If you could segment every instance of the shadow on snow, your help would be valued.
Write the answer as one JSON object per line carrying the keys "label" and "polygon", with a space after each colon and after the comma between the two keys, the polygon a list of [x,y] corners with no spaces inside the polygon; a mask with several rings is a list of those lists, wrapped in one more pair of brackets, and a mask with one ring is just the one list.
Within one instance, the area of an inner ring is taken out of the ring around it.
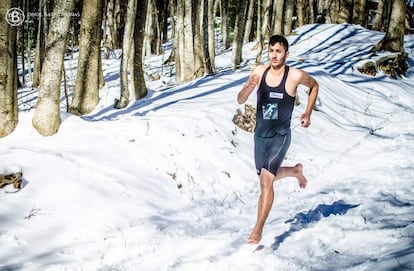
{"label": "shadow on snow", "polygon": [[291,219],[284,222],[287,223],[291,223],[289,230],[288,230],[280,235],[275,237],[275,240],[271,247],[273,250],[277,250],[281,243],[293,233],[299,231],[304,228],[308,227],[309,223],[316,222],[322,219],[322,217],[327,217],[331,215],[342,215],[346,214],[348,210],[359,206],[359,204],[355,205],[351,204],[346,204],[344,201],[340,200],[335,202],[330,205],[324,204],[319,204],[316,208],[305,213],[303,212],[297,214]]}
{"label": "shadow on snow", "polygon": [[[85,120],[91,120],[95,121],[104,120],[113,120],[124,114],[130,114],[141,117],[145,116],[152,111],[156,111],[182,101],[196,99],[224,91],[232,87],[240,85],[247,80],[247,76],[243,76],[242,78],[234,80],[229,80],[230,83],[218,84],[217,88],[208,88],[204,92],[200,88],[212,82],[211,76],[206,76],[204,77],[173,89],[168,89],[157,96],[154,91],[149,92],[145,98],[136,101],[130,106],[126,108],[114,111],[113,105],[107,107],[96,113],[84,117]],[[185,97],[178,97],[167,102],[157,104],[157,101],[161,101],[168,97],[170,98],[177,94],[187,92],[189,94]],[[217,79],[224,76],[229,76],[234,71],[229,71],[214,75],[213,76]],[[201,91],[194,92],[190,92],[198,89]],[[109,115],[105,115],[105,113],[110,113]]]}

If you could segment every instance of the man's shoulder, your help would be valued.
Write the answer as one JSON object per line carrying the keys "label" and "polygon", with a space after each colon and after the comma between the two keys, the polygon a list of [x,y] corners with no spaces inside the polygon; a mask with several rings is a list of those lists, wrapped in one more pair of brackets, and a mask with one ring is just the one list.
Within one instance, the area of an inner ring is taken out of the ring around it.
{"label": "man's shoulder", "polygon": [[267,65],[262,64],[258,64],[258,66],[257,64],[253,70],[253,73],[257,74],[261,76],[263,73],[268,67]]}
{"label": "man's shoulder", "polygon": [[301,70],[293,66],[288,66],[289,68],[289,72],[294,73],[298,73],[299,72],[300,74]]}
{"label": "man's shoulder", "polygon": [[291,77],[299,79],[300,78],[304,75],[304,71],[300,69],[290,66],[289,67],[289,74]]}
{"label": "man's shoulder", "polygon": [[260,72],[258,71],[264,72],[264,70],[266,70],[269,66],[270,65],[258,64],[257,63],[256,67],[254,67],[253,71],[257,71]]}

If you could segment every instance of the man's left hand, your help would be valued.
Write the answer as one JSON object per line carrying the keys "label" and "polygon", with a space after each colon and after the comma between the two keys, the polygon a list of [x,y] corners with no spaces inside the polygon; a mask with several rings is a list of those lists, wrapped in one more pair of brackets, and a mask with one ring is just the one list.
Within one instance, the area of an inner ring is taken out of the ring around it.
{"label": "man's left hand", "polygon": [[305,128],[309,127],[311,123],[310,119],[310,115],[306,113],[305,113],[303,114],[302,114],[300,119],[301,121],[301,126]]}

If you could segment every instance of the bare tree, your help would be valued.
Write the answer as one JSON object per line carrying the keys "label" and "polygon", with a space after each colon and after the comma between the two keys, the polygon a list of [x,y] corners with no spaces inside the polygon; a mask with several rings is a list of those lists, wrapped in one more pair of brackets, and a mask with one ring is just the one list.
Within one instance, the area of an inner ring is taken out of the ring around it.
{"label": "bare tree", "polygon": [[273,31],[271,31],[275,34],[283,34],[283,27],[282,29],[283,24],[284,6],[284,0],[274,0],[274,10],[275,18],[273,26]]}
{"label": "bare tree", "polygon": [[270,24],[272,20],[272,16],[271,16],[273,8],[272,7],[272,0],[263,0],[262,5],[260,9],[260,13],[258,13],[258,17],[263,18],[262,20],[263,20],[260,26],[260,31],[258,34],[258,45],[256,58],[256,62],[257,64],[261,62],[262,60],[262,54],[264,46],[264,40],[269,38],[270,34]]}
{"label": "bare tree", "polygon": [[221,0],[221,6],[220,10],[221,16],[221,24],[222,38],[223,44],[225,48],[226,49],[230,47],[229,37],[228,30],[229,29],[228,22],[228,10],[229,0]]}
{"label": "bare tree", "polygon": [[235,21],[234,34],[233,46],[232,59],[232,69],[236,69],[240,68],[240,65],[242,61],[242,56],[243,38],[243,34],[245,22],[245,14],[247,1],[241,1],[238,6],[237,8],[237,12]]}
{"label": "bare tree", "polygon": [[135,18],[136,14],[137,0],[128,0],[126,19],[122,45],[122,54],[120,70],[120,99],[116,99],[115,102],[114,107],[118,109],[125,108],[128,104],[130,100],[130,93],[128,81],[129,81],[128,76],[129,67],[131,59],[131,53],[133,42],[133,38]]}
{"label": "bare tree", "polygon": [[353,0],[345,0],[342,2],[342,6],[341,4],[339,14],[338,16],[337,23],[351,23],[352,21],[353,4]]}
{"label": "bare tree", "polygon": [[328,24],[333,24],[337,22],[339,15],[339,4],[340,0],[325,0],[324,6],[323,9],[323,14],[325,15],[324,22]]}
{"label": "bare tree", "polygon": [[315,4],[317,0],[308,0],[309,2],[308,9],[309,15],[309,19],[308,23],[310,24],[314,24],[316,20],[317,9],[316,11],[315,8],[316,10],[315,5]]}
{"label": "bare tree", "polygon": [[367,19],[366,0],[354,0],[353,7],[353,18],[352,23],[354,24],[358,24],[362,26],[366,26]]}
{"label": "bare tree", "polygon": [[40,18],[39,16],[36,44],[36,52],[35,57],[33,77],[32,86],[35,88],[39,86],[40,82],[41,72],[44,58],[45,50],[45,41],[47,36],[48,30],[48,20],[46,14],[48,14],[47,6],[48,0],[39,0],[39,10]]}
{"label": "bare tree", "polygon": [[[215,74],[215,30],[214,26],[215,22],[214,3],[214,0],[201,0],[199,6],[200,10],[196,12],[197,16],[201,18],[195,20],[195,35],[196,59],[196,67],[200,67],[200,68],[196,68],[197,77],[203,75],[204,71],[208,75]],[[197,49],[199,45],[201,50],[199,53]],[[201,69],[201,65],[205,66]],[[199,71],[203,71],[202,73]]]}
{"label": "bare tree", "polygon": [[[207,4],[206,0],[197,0],[193,2],[193,8],[194,12],[193,16],[194,42],[194,70],[195,68],[194,77],[200,77],[204,75],[208,65],[209,67],[210,71],[207,71],[208,75],[213,73],[209,54],[208,47],[208,15],[204,16],[203,1]],[[207,56],[204,55],[204,50],[207,50]]]}
{"label": "bare tree", "polygon": [[388,27],[385,36],[373,49],[375,51],[383,51],[400,52],[404,52],[404,42],[405,24],[406,4],[404,0],[393,0],[392,3],[390,18]]}
{"label": "bare tree", "polygon": [[[124,6],[126,6],[127,0],[114,0],[114,11],[113,15],[114,21],[114,29],[113,38],[114,48],[121,49],[122,49],[122,47],[124,32],[126,13],[125,9],[128,9]],[[120,7],[122,3],[123,7]]]}
{"label": "bare tree", "polygon": [[391,1],[387,0],[379,0],[378,2],[376,11],[372,28],[374,30],[381,31],[385,31],[386,27],[388,24],[389,2]]}
{"label": "bare tree", "polygon": [[214,11],[214,0],[208,0],[208,47],[211,65],[212,67],[212,72],[215,73],[215,54],[216,56],[215,49],[216,44],[215,41],[215,16],[216,18]]}
{"label": "bare tree", "polygon": [[209,16],[208,14],[209,10],[208,6],[209,4],[209,0],[201,0],[202,4],[201,6],[202,10],[202,22],[201,27],[202,47],[204,62],[206,75],[207,74],[209,75],[214,74],[214,65],[212,60],[213,60],[212,56],[210,54],[209,41],[209,30],[210,32],[209,23]]}
{"label": "bare tree", "polygon": [[167,24],[167,20],[166,16],[167,16],[168,5],[168,1],[162,0],[157,0],[155,1],[156,5],[157,18],[156,31],[157,36],[156,39],[156,43],[155,48],[156,54],[162,54],[163,52],[162,47],[162,43],[167,41],[167,33],[168,33],[167,29],[168,25]]}
{"label": "bare tree", "polygon": [[144,76],[143,63],[144,56],[143,53],[143,45],[145,33],[146,10],[148,6],[148,0],[138,0],[138,5],[140,9],[136,14],[134,32],[134,74],[133,72],[134,79],[134,83],[135,99],[141,99],[147,95],[147,90]]}
{"label": "bare tree", "polygon": [[304,25],[306,20],[305,15],[306,15],[305,6],[305,0],[297,0],[297,5],[296,9],[297,17],[297,23],[298,27],[299,27]]}
{"label": "bare tree", "polygon": [[55,2],[45,48],[46,48],[46,54],[42,69],[38,94],[39,93],[35,112],[32,121],[34,128],[41,134],[45,136],[53,135],[57,132],[61,122],[60,113],[60,91],[62,75],[64,55],[66,50],[67,38],[75,0],[56,0]]}
{"label": "bare tree", "polygon": [[177,81],[182,82],[188,81],[199,75],[200,69],[204,69],[204,65],[196,66],[196,58],[201,56],[197,53],[201,51],[195,51],[195,44],[194,37],[196,12],[194,3],[190,0],[177,0],[176,26],[175,33],[176,33],[175,40],[176,52],[175,56],[176,70],[176,75]]}
{"label": "bare tree", "polygon": [[[162,54],[162,48],[161,44],[162,40],[161,33],[161,23],[162,21],[160,8],[158,5],[160,1],[150,0],[148,1],[147,16],[145,31],[146,33],[144,41],[145,51],[145,55],[149,55],[154,54],[158,55]],[[139,12],[142,12],[141,7]]]}
{"label": "bare tree", "polygon": [[[13,132],[18,122],[17,95],[17,80],[16,43],[16,28],[11,26],[7,21],[5,16],[0,16],[0,92],[0,138],[4,137]],[[0,14],[6,14],[9,9],[13,6],[13,0],[5,0],[0,7]]]}
{"label": "bare tree", "polygon": [[177,0],[169,0],[170,3],[168,7],[169,12],[170,16],[171,34],[172,37],[175,37],[175,29],[176,29],[175,25],[176,19],[175,21],[177,10],[176,12],[177,4]]}
{"label": "bare tree", "polygon": [[102,37],[101,30],[103,11],[103,0],[90,0],[83,2],[81,22],[80,45],[75,89],[72,103],[69,110],[72,113],[79,115],[86,114],[94,110],[99,101],[99,88],[103,86],[100,80],[102,71],[101,64],[100,44]]}
{"label": "bare tree", "polygon": [[159,23],[161,28],[162,38],[161,37],[162,42],[167,42],[168,40],[168,19],[169,15],[168,13],[170,0],[158,0],[157,3],[158,8],[160,15],[159,17],[160,23]]}
{"label": "bare tree", "polygon": [[284,35],[290,35],[292,32],[292,21],[294,5],[294,1],[292,0],[286,0],[285,2],[284,27]]}
{"label": "bare tree", "polygon": [[248,0],[247,7],[248,12],[247,13],[246,21],[245,25],[246,24],[245,28],[243,41],[245,42],[249,42],[250,40],[251,35],[252,31],[254,15],[254,9],[255,5],[254,0]]}
{"label": "bare tree", "polygon": [[106,24],[104,25],[105,29],[104,43],[107,51],[107,56],[105,57],[109,58],[110,52],[111,51],[115,49],[115,46],[119,46],[119,42],[117,45],[117,38],[115,26],[116,26],[115,21],[115,0],[108,0],[106,4],[105,20]]}
{"label": "bare tree", "polygon": [[264,34],[260,33],[262,32],[262,16],[259,15],[262,14],[262,0],[257,0],[257,5],[256,18],[256,40],[258,43],[259,45],[261,37]]}

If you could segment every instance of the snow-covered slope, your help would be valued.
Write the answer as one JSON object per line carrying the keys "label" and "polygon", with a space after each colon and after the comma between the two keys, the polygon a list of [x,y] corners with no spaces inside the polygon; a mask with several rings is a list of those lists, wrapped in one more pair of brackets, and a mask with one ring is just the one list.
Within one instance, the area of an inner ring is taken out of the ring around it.
{"label": "snow-covered slope", "polygon": [[[150,91],[148,96],[121,110],[112,109],[113,99],[119,96],[119,59],[104,60],[105,86],[101,91],[101,100],[96,111],[82,118],[62,113],[63,121],[58,133],[50,137],[41,137],[31,125],[35,92],[28,87],[19,91],[21,110],[17,129],[10,135],[0,140],[0,172],[24,171],[23,189],[17,192],[8,186],[0,190],[0,270],[292,270],[413,270],[414,207],[413,153],[414,149],[414,113],[413,36],[406,36],[406,50],[409,55],[409,70],[404,78],[396,80],[380,73],[374,78],[359,73],[356,67],[367,60],[369,50],[384,34],[351,25],[308,25],[297,30],[297,34],[289,37],[291,44],[289,64],[304,69],[317,79],[320,85],[320,93],[316,111],[312,114],[312,126],[307,129],[299,127],[299,116],[306,106],[306,90],[300,89],[300,104],[294,111],[292,144],[285,162],[286,166],[301,162],[309,182],[306,190],[300,190],[295,179],[286,179],[275,183],[276,197],[260,246],[243,244],[255,222],[257,203],[260,190],[254,167],[252,134],[244,131],[234,125],[231,120],[239,107],[235,97],[247,78],[256,53],[250,49],[254,44],[246,44],[244,49],[245,67],[235,72],[229,70],[231,51],[223,52],[215,60],[221,73],[170,88],[166,84],[174,81],[163,68],[161,80],[148,83]],[[147,60],[147,68],[161,73],[161,57],[154,56]],[[76,68],[76,60],[67,59],[68,70]],[[247,103],[255,104],[254,94]]]}

